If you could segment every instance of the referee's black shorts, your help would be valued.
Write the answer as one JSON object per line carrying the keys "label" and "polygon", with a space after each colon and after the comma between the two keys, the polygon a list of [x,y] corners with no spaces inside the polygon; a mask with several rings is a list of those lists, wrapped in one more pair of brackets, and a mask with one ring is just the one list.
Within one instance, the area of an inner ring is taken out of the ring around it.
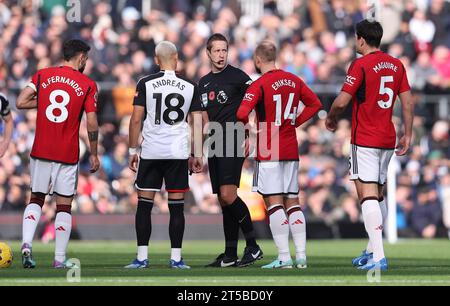
{"label": "referee's black shorts", "polygon": [[220,194],[220,187],[226,185],[234,185],[239,188],[240,184],[241,174],[245,158],[241,157],[212,157],[208,159],[209,172],[212,188],[214,194]]}

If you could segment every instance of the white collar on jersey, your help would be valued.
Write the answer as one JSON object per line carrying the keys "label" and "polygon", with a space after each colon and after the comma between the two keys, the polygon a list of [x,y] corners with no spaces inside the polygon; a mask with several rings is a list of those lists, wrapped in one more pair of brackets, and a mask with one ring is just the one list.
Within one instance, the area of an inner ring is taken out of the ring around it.
{"label": "white collar on jersey", "polygon": [[174,71],[166,70],[162,70],[159,72],[161,72],[168,75],[176,75],[176,72]]}

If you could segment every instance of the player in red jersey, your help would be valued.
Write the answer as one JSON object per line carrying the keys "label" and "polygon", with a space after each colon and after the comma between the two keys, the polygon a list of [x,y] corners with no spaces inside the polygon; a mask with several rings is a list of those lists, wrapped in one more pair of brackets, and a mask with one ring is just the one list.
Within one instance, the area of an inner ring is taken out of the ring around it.
{"label": "player in red jersey", "polygon": [[[301,79],[290,73],[277,69],[275,63],[277,50],[273,43],[264,40],[257,48],[254,55],[255,68],[263,75],[249,87],[237,113],[238,120],[246,122],[251,111],[256,108],[258,133],[257,150],[257,164],[254,176],[254,191],[258,192],[264,196],[269,215],[271,231],[276,245],[279,251],[278,259],[262,268],[290,268],[294,265],[289,250],[289,231],[291,230],[296,250],[296,267],[301,268],[306,268],[306,222],[299,203],[298,195],[299,191],[298,176],[299,159],[296,129],[317,113],[322,106],[318,98],[306,85]],[[299,116],[300,102],[306,105]]]}
{"label": "player in red jersey", "polygon": [[79,40],[69,40],[64,43],[63,50],[64,62],[63,66],[39,70],[32,78],[31,82],[21,93],[17,101],[17,108],[22,109],[37,109],[37,118],[35,139],[32,148],[30,165],[31,169],[31,200],[24,213],[22,255],[24,268],[35,268],[35,263],[32,257],[32,241],[40,218],[46,195],[56,195],[57,210],[55,223],[56,235],[55,257],[54,268],[69,268],[73,266],[66,258],[66,251],[70,236],[72,224],[71,205],[77,186],[79,151],[79,127],[84,112],[87,117],[87,127],[91,151],[90,160],[92,173],[96,172],[100,165],[97,153],[98,134],[97,109],[97,87],[95,82],[83,74],[90,48],[87,44]]}
{"label": "player in red jersey", "polygon": [[[395,149],[397,155],[401,156],[407,153],[411,142],[413,117],[413,105],[405,68],[400,61],[384,53],[379,50],[380,42],[383,35],[383,30],[379,22],[364,20],[356,24],[356,51],[364,56],[353,62],[349,69],[346,80],[341,92],[334,102],[327,118],[326,125],[330,131],[335,131],[337,127],[337,118],[352,100],[353,102],[352,129],[352,153],[350,157],[350,178],[355,181],[359,199],[362,206],[362,210],[365,226],[369,236],[369,245],[362,255],[353,260],[353,264],[361,269],[370,270],[375,268],[384,270],[388,268],[384,253],[382,237],[383,223],[387,214],[383,193],[383,187],[386,182],[388,165]],[[396,133],[392,120],[393,106],[396,100],[399,95],[402,105],[405,135],[401,138],[396,146]]]}

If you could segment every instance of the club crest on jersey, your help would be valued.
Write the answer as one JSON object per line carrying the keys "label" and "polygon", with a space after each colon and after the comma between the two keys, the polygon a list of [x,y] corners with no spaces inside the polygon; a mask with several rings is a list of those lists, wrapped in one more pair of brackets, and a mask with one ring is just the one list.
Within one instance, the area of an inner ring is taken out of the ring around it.
{"label": "club crest on jersey", "polygon": [[220,91],[217,97],[217,99],[220,104],[224,104],[228,101],[228,97],[224,91]]}
{"label": "club crest on jersey", "polygon": [[208,103],[208,96],[205,92],[204,94],[202,94],[201,98],[202,102],[202,106],[205,108],[207,107]]}

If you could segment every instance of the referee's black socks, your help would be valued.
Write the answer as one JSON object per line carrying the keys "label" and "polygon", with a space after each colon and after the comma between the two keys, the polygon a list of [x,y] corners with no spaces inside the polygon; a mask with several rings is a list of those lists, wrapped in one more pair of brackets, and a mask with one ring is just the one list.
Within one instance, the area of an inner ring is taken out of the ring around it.
{"label": "referee's black socks", "polygon": [[184,203],[184,200],[169,200],[170,221],[169,228],[169,234],[171,242],[171,249],[181,249],[182,245],[185,227]]}
{"label": "referee's black socks", "polygon": [[244,234],[246,240],[247,246],[252,246],[256,247],[257,246],[254,229],[249,210],[247,206],[240,197],[237,197],[235,201],[229,207],[233,215],[237,221]]}
{"label": "referee's black socks", "polygon": [[152,200],[141,197],[138,197],[138,203],[137,210],[135,218],[135,224],[137,239],[138,246],[148,246],[152,230],[151,215],[154,204]]}
{"label": "referee's black socks", "polygon": [[223,224],[225,239],[225,252],[226,256],[234,258],[237,257],[237,252],[239,236],[239,224],[235,218],[229,206],[222,206],[223,220]]}

